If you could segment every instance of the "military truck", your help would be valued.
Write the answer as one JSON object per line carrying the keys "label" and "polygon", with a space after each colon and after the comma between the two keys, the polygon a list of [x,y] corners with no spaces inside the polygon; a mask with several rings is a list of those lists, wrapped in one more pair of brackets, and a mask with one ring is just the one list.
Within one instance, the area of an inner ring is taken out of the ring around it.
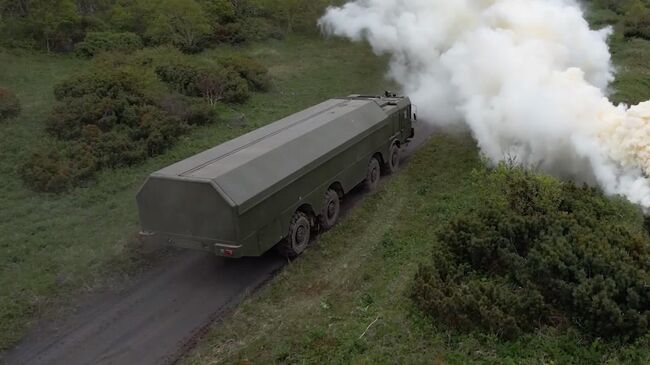
{"label": "military truck", "polygon": [[339,219],[341,197],[362,183],[368,191],[376,189],[381,173],[394,173],[399,167],[401,150],[414,135],[412,107],[409,98],[387,93],[383,96],[354,95],[329,100],[268,125],[151,174],[138,193],[137,200],[143,236],[163,239],[171,246],[208,251],[220,256],[233,257],[259,256],[274,247],[285,256],[296,257],[304,251],[317,232],[330,229]]}

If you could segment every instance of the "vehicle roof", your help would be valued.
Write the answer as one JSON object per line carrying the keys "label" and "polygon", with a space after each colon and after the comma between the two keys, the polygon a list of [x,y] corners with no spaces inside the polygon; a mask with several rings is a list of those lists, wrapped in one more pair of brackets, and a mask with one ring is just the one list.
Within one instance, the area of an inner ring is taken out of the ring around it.
{"label": "vehicle roof", "polygon": [[377,126],[390,114],[410,103],[407,98],[389,98],[354,95],[349,97],[332,99],[287,117],[167,167],[153,174],[151,176],[212,181],[242,213],[277,191],[298,176],[316,167],[334,154],[350,145]]}

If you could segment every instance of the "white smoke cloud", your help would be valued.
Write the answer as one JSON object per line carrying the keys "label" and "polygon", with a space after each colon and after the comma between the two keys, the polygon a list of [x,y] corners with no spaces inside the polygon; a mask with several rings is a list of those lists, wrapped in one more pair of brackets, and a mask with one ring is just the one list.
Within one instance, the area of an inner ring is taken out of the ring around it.
{"label": "white smoke cloud", "polygon": [[493,162],[513,158],[525,165],[542,169],[559,176],[599,184],[607,194],[621,194],[650,212],[650,182],[645,176],[650,174],[650,101],[633,107],[612,104],[607,98],[608,87],[614,76],[607,40],[612,29],[591,30],[579,5],[573,0],[354,0],[341,7],[330,8],[319,23],[326,33],[369,43],[377,54],[391,54],[389,76],[400,84],[416,105],[422,118],[443,127],[463,122],[470,128],[482,152]]}

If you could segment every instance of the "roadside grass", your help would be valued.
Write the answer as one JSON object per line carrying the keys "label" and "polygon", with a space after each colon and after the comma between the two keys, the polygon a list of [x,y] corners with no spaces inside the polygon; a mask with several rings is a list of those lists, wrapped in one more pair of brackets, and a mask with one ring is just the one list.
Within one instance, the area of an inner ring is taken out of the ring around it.
{"label": "roadside grass", "polygon": [[122,287],[133,274],[147,265],[143,251],[135,237],[139,225],[134,198],[139,187],[149,173],[177,161],[333,96],[362,92],[379,92],[391,83],[384,81],[385,61],[374,56],[367,46],[336,40],[326,40],[315,38],[291,37],[285,40],[261,43],[235,49],[226,47],[210,50],[196,56],[210,58],[233,52],[240,52],[252,56],[269,67],[274,81],[274,88],[268,93],[254,95],[248,103],[234,108],[221,107],[224,121],[219,124],[195,129],[167,153],[136,167],[101,172],[96,182],[61,195],[35,193],[27,189],[19,178],[17,166],[35,150],[51,140],[44,130],[44,120],[54,102],[52,85],[86,68],[88,63],[72,57],[0,50],[0,85],[16,92],[24,109],[18,118],[0,124],[0,350],[8,348],[22,337],[27,327],[78,295],[100,289]]}
{"label": "roadside grass", "polygon": [[477,333],[460,335],[438,326],[414,308],[407,296],[415,269],[437,251],[436,232],[451,219],[476,204],[486,191],[481,190],[481,175],[472,172],[483,167],[471,138],[438,134],[416,155],[399,175],[389,178],[376,194],[369,196],[334,229],[323,235],[316,245],[286,268],[266,287],[245,301],[231,317],[215,325],[201,346],[185,360],[192,364],[252,363],[267,364],[276,363],[381,364],[385,363],[426,364],[568,364],[623,363],[644,364],[650,361],[649,338],[628,346],[597,342],[590,344],[577,333],[547,328],[509,342],[500,340],[494,335]]}

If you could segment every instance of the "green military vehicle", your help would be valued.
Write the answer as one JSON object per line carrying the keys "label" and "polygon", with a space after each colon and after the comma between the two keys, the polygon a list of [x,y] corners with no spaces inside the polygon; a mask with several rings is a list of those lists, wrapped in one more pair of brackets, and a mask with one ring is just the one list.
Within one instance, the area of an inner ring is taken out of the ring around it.
{"label": "green military vehicle", "polygon": [[401,150],[413,136],[411,103],[408,98],[386,93],[386,97],[357,95],[329,100],[249,133],[151,174],[137,196],[142,232],[146,237],[161,237],[170,245],[183,248],[203,250],[227,257],[259,256],[275,246],[284,255],[294,257],[303,252],[316,232],[331,228],[339,217],[341,197],[362,182],[369,190],[376,188],[381,172],[392,173],[398,168]]}

